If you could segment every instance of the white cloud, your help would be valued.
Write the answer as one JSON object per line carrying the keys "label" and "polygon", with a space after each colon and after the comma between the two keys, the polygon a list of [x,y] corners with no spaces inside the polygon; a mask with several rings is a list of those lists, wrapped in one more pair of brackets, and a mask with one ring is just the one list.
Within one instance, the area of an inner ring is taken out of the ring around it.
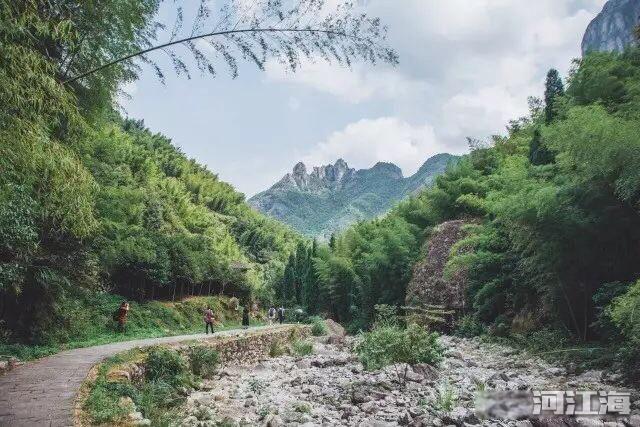
{"label": "white cloud", "polygon": [[301,108],[301,104],[298,98],[293,96],[290,96],[288,100],[288,107],[293,111],[297,111]]}
{"label": "white cloud", "polygon": [[413,174],[424,162],[429,156],[448,150],[437,140],[433,127],[427,123],[419,125],[413,125],[395,117],[384,117],[375,119],[364,119],[348,125],[342,130],[334,132],[324,141],[316,145],[302,160],[308,165],[321,165],[334,162],[339,158],[345,159],[350,166],[360,169],[370,167],[380,161],[391,162],[399,166],[406,176]]}
{"label": "white cloud", "polygon": [[393,99],[411,95],[425,90],[427,86],[425,82],[408,78],[395,69],[379,67],[372,71],[364,66],[356,64],[351,68],[344,67],[321,60],[315,61],[305,60],[295,73],[288,70],[281,64],[275,61],[271,61],[266,64],[266,75],[268,80],[311,87],[318,91],[328,93],[340,98],[344,101],[356,104],[374,98],[380,98]]}
{"label": "white cloud", "polygon": [[471,93],[460,93],[450,98],[442,107],[444,119],[438,133],[444,137],[461,139],[462,136],[481,137],[496,133],[504,133],[505,126],[509,120],[525,115],[527,111],[527,104],[520,93],[514,93],[501,86],[488,86]]}

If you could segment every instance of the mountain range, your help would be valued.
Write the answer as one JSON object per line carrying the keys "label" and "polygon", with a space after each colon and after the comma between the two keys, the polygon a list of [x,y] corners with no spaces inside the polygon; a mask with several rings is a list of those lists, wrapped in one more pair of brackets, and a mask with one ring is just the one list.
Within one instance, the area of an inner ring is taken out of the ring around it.
{"label": "mountain range", "polygon": [[250,198],[249,202],[254,208],[279,220],[308,236],[326,239],[334,232],[338,231],[360,220],[370,219],[385,213],[398,201],[431,183],[438,174],[443,173],[448,164],[458,158],[445,152],[429,158],[416,173],[408,177],[404,177],[401,169],[393,163],[380,162],[368,169],[357,170],[349,167],[343,159],[338,159],[335,163],[312,168],[310,172],[302,161],[269,189]]}

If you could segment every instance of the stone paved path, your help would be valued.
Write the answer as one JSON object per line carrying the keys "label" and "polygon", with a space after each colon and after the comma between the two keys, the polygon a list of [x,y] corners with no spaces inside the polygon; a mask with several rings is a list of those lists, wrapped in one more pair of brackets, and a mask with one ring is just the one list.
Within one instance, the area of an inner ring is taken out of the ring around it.
{"label": "stone paved path", "polygon": [[168,344],[192,340],[208,339],[270,328],[277,328],[281,326],[262,326],[253,328],[248,331],[232,330],[217,332],[213,335],[197,334],[138,340],[114,343],[92,347],[69,350],[22,365],[0,377],[0,426],[72,426],[75,396],[92,366],[106,358],[120,352],[134,348],[162,344]]}

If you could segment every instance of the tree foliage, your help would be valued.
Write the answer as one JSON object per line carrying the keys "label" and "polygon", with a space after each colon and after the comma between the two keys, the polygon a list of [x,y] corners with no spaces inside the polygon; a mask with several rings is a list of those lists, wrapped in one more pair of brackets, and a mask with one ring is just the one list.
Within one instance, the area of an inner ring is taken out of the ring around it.
{"label": "tree foliage", "polygon": [[[467,275],[468,323],[473,322],[475,331],[488,330],[498,334],[534,334],[546,328],[568,334],[577,342],[599,339],[617,347],[619,356],[630,362],[637,360],[637,281],[640,277],[640,135],[640,73],[640,49],[634,48],[622,53],[591,53],[577,63],[569,76],[566,94],[557,73],[548,74],[544,111],[534,102],[529,116],[510,123],[508,137],[494,137],[491,146],[479,146],[435,180],[435,185],[399,205],[384,218],[357,224],[333,238],[330,246],[321,246],[314,261],[322,297],[321,309],[351,323],[352,329],[370,327],[375,304],[386,303],[401,311],[405,288],[414,261],[420,256],[422,243],[428,241],[430,228],[445,220],[475,218],[467,228],[467,237],[455,245],[447,267],[449,274],[463,268]],[[633,378],[640,378],[638,363],[624,363]]]}

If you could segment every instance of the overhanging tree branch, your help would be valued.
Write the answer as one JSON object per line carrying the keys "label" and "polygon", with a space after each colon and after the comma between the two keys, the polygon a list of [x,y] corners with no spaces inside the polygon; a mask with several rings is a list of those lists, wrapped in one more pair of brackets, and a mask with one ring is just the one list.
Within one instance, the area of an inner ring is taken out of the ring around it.
{"label": "overhanging tree branch", "polygon": [[171,46],[209,37],[248,33],[302,33],[330,35],[348,38],[355,41],[361,41],[362,39],[346,33],[337,31],[316,29],[287,29],[265,28],[254,28],[250,29],[245,29],[221,31],[202,34],[184,38],[179,40],[172,41],[135,52],[131,54],[121,57],[63,81],[63,84],[68,84],[88,76],[106,68],[128,60],[154,51],[163,49]]}
{"label": "overhanging tree branch", "polygon": [[[325,0],[294,0],[286,8],[280,0],[255,0],[248,5],[244,0],[226,0],[218,15],[223,18],[216,24],[206,24],[206,19],[214,16],[204,0],[198,10],[191,33],[178,35],[183,26],[182,8],[178,8],[176,21],[166,43],[156,44],[156,28],[169,28],[163,24],[155,23],[142,33],[137,43],[130,46],[116,46],[114,50],[95,53],[80,43],[77,49],[89,50],[80,56],[91,60],[67,64],[60,79],[65,84],[75,83],[89,87],[106,75],[113,75],[117,79],[124,75],[128,78],[135,77],[138,67],[130,59],[139,59],[153,67],[158,77],[164,82],[164,72],[148,54],[158,50],[168,54],[175,72],[189,77],[189,63],[174,49],[178,46],[185,46],[193,57],[193,64],[202,72],[217,76],[217,62],[226,62],[232,78],[238,75],[238,58],[253,62],[263,71],[268,60],[273,59],[285,68],[295,71],[307,60],[312,61],[319,59],[349,66],[357,59],[374,64],[384,62],[394,65],[398,62],[396,52],[386,45],[386,29],[377,18],[371,18],[356,9],[352,2],[345,1],[329,11]],[[206,41],[210,50],[196,44],[197,40]]]}

